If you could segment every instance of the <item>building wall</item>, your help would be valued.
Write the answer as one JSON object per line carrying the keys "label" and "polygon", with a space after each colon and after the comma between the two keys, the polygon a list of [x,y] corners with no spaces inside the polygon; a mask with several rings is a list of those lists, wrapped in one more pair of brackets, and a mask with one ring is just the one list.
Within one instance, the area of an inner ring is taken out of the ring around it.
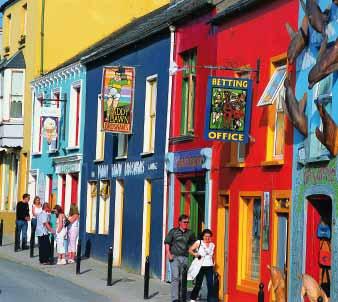
{"label": "building wall", "polygon": [[[291,196],[292,150],[292,128],[286,119],[284,156],[283,160],[275,161],[270,161],[267,154],[273,150],[268,150],[268,133],[270,129],[269,118],[271,106],[257,107],[256,105],[264,90],[272,74],[272,61],[277,58],[285,58],[287,49],[290,39],[285,29],[285,22],[290,23],[295,29],[297,22],[298,1],[273,1],[257,6],[252,10],[240,13],[228,18],[217,27],[217,66],[246,67],[256,69],[258,59],[260,59],[260,70],[259,83],[256,82],[256,73],[250,73],[253,81],[253,92],[250,129],[250,140],[246,147],[246,155],[243,163],[231,163],[231,155],[233,146],[227,145],[224,150],[228,155],[220,170],[219,181],[220,190],[229,194],[230,206],[228,253],[228,289],[225,295],[230,301],[234,300],[253,301],[257,300],[258,283],[263,282],[266,286],[270,278],[267,265],[274,264],[273,256],[274,236],[272,227],[274,223],[273,217],[274,202],[273,198],[277,191],[285,191]],[[240,195],[260,196],[263,210],[263,198],[264,192],[269,192],[270,200],[270,215],[269,246],[268,250],[261,250],[260,257],[260,279],[257,283],[239,285],[239,260],[247,255],[242,255],[239,246],[239,229],[244,219],[240,214]],[[218,75],[236,76],[232,70],[231,72],[219,72]],[[218,258],[218,265],[222,265],[223,257]],[[267,291],[265,289],[265,299],[269,299]]]}
{"label": "building wall", "polygon": [[[299,100],[306,91],[308,95],[307,104],[305,111],[308,121],[308,137],[304,137],[297,131],[294,132],[293,177],[293,196],[291,246],[290,273],[290,280],[289,299],[296,297],[295,301],[301,301],[300,294],[301,280],[296,277],[304,273],[309,274],[318,281],[320,277],[310,270],[308,264],[312,262],[312,266],[318,266],[318,254],[314,253],[311,258],[306,250],[310,250],[310,246],[319,244],[319,240],[317,236],[309,237],[308,225],[314,223],[317,228],[317,222],[312,220],[309,216],[310,201],[310,196],[315,194],[320,195],[325,195],[331,198],[332,203],[331,246],[332,251],[331,282],[331,301],[337,300],[338,294],[337,277],[338,279],[337,254],[338,239],[337,236],[337,226],[336,221],[338,216],[337,207],[338,182],[337,175],[337,159],[329,154],[328,150],[324,147],[320,147],[319,141],[314,134],[314,130],[320,121],[318,111],[315,104],[317,86],[315,86],[311,89],[308,88],[308,76],[309,72],[314,65],[317,57],[319,48],[322,42],[322,37],[310,27],[309,34],[310,34],[309,47],[299,56],[296,66],[297,75],[296,82],[296,96]],[[329,44],[337,39],[337,19],[338,7],[329,1],[322,0],[318,2],[322,10],[330,8],[330,17],[327,31]],[[337,88],[337,74],[333,73],[331,92],[332,96],[331,101],[331,115],[336,124],[338,120],[337,110],[338,100],[336,92]],[[299,25],[302,21],[305,13],[300,8],[299,13]],[[313,152],[319,146],[322,152],[313,157]],[[307,241],[311,239],[312,245]],[[298,261],[301,257],[302,261]]]}
{"label": "building wall", "polygon": [[[105,235],[98,234],[99,210],[99,199],[97,195],[97,225],[95,233],[86,233],[84,219],[80,226],[80,233],[85,234],[84,239],[90,239],[92,243],[92,250],[94,257],[105,259],[108,251],[108,247],[114,245],[115,187],[116,180],[124,180],[124,198],[122,236],[122,266],[137,272],[141,270],[143,202],[143,188],[145,179],[151,179],[153,187],[152,194],[151,239],[150,243],[151,271],[156,276],[160,276],[161,271],[162,241],[163,185],[166,115],[167,102],[169,58],[170,44],[169,34],[163,34],[151,38],[146,41],[135,44],[132,49],[125,49],[102,60],[87,64],[87,87],[86,120],[92,122],[86,123],[84,147],[84,162],[82,171],[81,206],[81,217],[86,218],[87,187],[88,181],[93,180],[99,181],[103,179],[109,180],[111,188],[109,215],[109,232]],[[105,133],[104,160],[100,162],[95,162],[96,138],[97,134],[95,125],[97,120],[98,96],[101,92],[103,66],[116,66],[118,65],[135,67],[135,80],[133,118],[133,126],[128,145],[128,155],[126,159],[116,159],[117,144],[116,135]],[[144,157],[140,155],[143,151],[144,107],[146,78],[154,74],[158,75],[156,118],[155,152]],[[125,163],[129,163],[138,161],[144,169],[142,173],[126,176],[123,171]],[[120,164],[122,168],[122,174],[112,175],[112,164]],[[149,168],[155,163],[156,169]],[[96,191],[100,192],[99,186]]]}

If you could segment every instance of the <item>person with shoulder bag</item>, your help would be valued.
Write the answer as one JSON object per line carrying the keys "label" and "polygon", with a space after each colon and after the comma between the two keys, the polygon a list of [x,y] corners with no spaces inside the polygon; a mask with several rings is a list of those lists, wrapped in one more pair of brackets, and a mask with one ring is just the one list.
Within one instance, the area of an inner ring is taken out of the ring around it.
{"label": "person with shoulder bag", "polygon": [[208,229],[204,229],[201,235],[202,239],[195,242],[189,249],[189,253],[196,258],[195,259],[189,269],[188,274],[188,279],[191,278],[196,280],[195,285],[191,293],[191,302],[195,302],[197,298],[202,285],[203,280],[205,275],[207,281],[208,295],[207,301],[212,302],[216,294],[214,290],[213,282],[214,268],[214,263],[213,259],[215,247],[215,244],[211,240],[212,235],[212,231]]}

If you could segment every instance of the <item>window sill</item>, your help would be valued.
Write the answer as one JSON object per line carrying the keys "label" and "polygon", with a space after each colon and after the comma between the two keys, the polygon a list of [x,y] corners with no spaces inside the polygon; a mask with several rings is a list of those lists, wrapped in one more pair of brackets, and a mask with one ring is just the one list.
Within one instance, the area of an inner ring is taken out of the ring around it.
{"label": "window sill", "polygon": [[284,165],[284,159],[279,159],[281,160],[268,160],[261,162],[261,165],[264,166],[279,166]]}
{"label": "window sill", "polygon": [[104,158],[99,158],[92,161],[95,163],[99,163],[104,162]]}
{"label": "window sill", "polygon": [[80,146],[71,146],[70,148],[70,146],[65,149],[68,151],[72,151],[81,149],[80,148]]}
{"label": "window sill", "polygon": [[154,155],[154,152],[152,151],[150,152],[143,152],[139,155],[141,155],[141,157],[145,157]]}
{"label": "window sill", "polygon": [[46,153],[50,154],[54,154],[59,152],[59,150],[57,149],[54,149],[50,150]]}
{"label": "window sill", "polygon": [[115,160],[122,160],[127,159],[127,155],[123,155],[125,156],[119,156],[115,157]]}
{"label": "window sill", "polygon": [[31,155],[34,156],[42,156],[42,152],[32,152]]}
{"label": "window sill", "polygon": [[326,162],[330,161],[330,156],[328,155],[319,155],[321,156],[307,158],[305,161],[305,164],[308,164],[322,162]]}
{"label": "window sill", "polygon": [[245,163],[243,162],[230,162],[225,165],[226,167],[237,168],[243,168],[245,167]]}
{"label": "window sill", "polygon": [[96,230],[92,230],[88,231],[87,229],[86,233],[89,234],[96,234]]}
{"label": "window sill", "polygon": [[191,134],[185,134],[187,135],[182,135],[174,137],[170,137],[169,140],[170,142],[174,144],[178,143],[185,142],[193,141],[196,137],[195,135]]}

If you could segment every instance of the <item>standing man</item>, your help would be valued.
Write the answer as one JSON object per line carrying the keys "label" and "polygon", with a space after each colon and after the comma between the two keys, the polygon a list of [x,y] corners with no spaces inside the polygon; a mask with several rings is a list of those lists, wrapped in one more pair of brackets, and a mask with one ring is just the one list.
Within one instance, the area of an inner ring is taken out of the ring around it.
{"label": "standing man", "polygon": [[189,220],[189,216],[184,214],[179,216],[179,227],[171,229],[167,235],[165,239],[165,244],[166,254],[170,264],[172,278],[171,285],[171,294],[173,302],[179,302],[179,274],[181,268],[182,270],[183,265],[188,265],[188,252],[189,248],[195,241],[195,236],[193,232],[188,228]]}
{"label": "standing man", "polygon": [[37,220],[36,235],[38,236],[39,250],[39,260],[41,264],[50,264],[51,246],[49,238],[49,232],[55,234],[55,232],[50,225],[49,220],[50,212],[50,208],[48,203],[44,203],[42,208],[42,212],[38,215]]}
{"label": "standing man", "polygon": [[23,200],[18,202],[16,208],[16,224],[18,240],[18,248],[20,245],[20,241],[21,233],[22,231],[22,248],[23,250],[28,249],[27,242],[27,235],[28,221],[30,220],[29,209],[29,205],[30,195],[26,193],[24,194],[23,195]]}

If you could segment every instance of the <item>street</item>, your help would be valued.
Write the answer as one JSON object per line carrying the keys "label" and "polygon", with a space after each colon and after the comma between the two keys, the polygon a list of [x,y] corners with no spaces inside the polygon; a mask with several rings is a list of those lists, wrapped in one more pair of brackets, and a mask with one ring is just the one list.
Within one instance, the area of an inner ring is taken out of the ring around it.
{"label": "street", "polygon": [[75,302],[79,301],[84,302],[105,302],[112,301],[108,298],[87,290],[65,280],[40,271],[27,266],[6,260],[0,258],[0,302],[14,302],[18,301],[35,302],[45,301],[52,302]]}

